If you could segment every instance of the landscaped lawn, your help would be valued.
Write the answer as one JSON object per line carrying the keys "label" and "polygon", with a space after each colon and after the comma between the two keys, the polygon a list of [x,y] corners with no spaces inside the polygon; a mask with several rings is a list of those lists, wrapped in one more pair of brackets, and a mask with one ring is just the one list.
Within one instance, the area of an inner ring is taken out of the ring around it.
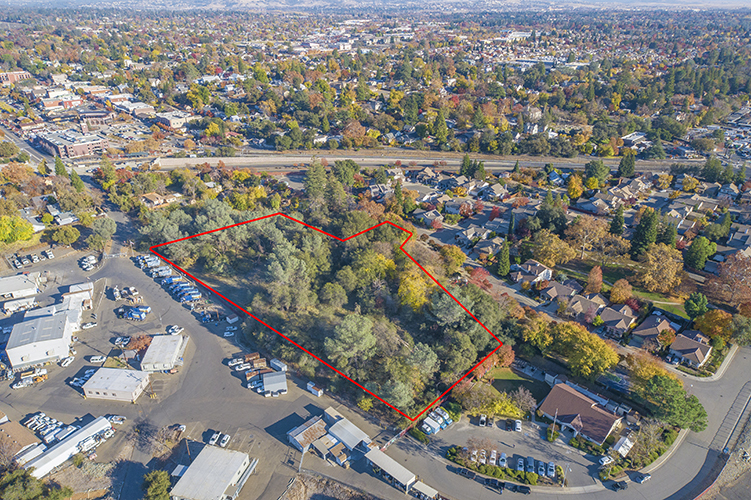
{"label": "landscaped lawn", "polygon": [[522,386],[528,389],[539,403],[546,397],[550,389],[546,383],[515,372],[508,368],[497,368],[490,373],[490,377],[494,378],[492,385],[498,392],[510,392]]}

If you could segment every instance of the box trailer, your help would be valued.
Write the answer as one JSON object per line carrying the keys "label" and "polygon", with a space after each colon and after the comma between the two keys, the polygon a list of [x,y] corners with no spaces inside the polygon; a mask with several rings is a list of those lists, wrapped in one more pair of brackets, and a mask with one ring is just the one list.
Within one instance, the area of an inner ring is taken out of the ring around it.
{"label": "box trailer", "polygon": [[269,361],[269,366],[274,369],[281,372],[286,372],[288,369],[286,364],[277,359],[273,359]]}
{"label": "box trailer", "polygon": [[311,381],[307,383],[307,390],[318,397],[321,397],[323,394],[323,389],[320,388],[316,386],[314,382]]}
{"label": "box trailer", "polygon": [[250,362],[259,358],[260,358],[260,354],[258,352],[254,352],[252,353],[246,354],[243,359],[244,359],[244,362]]}
{"label": "box trailer", "polygon": [[433,420],[438,423],[441,428],[441,429],[445,429],[448,425],[439,415],[434,412],[430,412],[428,416]]}
{"label": "box trailer", "polygon": [[429,417],[426,417],[423,422],[422,428],[424,432],[428,435],[438,433],[441,429],[439,424]]}
{"label": "box trailer", "polygon": [[251,364],[254,369],[259,369],[268,367],[267,366],[267,362],[265,358],[259,358],[252,361]]}

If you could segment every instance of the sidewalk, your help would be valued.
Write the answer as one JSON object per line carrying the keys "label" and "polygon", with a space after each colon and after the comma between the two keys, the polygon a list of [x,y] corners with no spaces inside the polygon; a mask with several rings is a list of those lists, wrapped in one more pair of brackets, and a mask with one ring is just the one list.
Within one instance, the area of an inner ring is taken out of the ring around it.
{"label": "sidewalk", "polygon": [[708,377],[700,377],[683,372],[674,368],[672,365],[666,364],[666,367],[673,372],[686,378],[692,380],[699,382],[713,382],[721,379],[734,357],[739,348],[737,344],[733,344],[716,373]]}

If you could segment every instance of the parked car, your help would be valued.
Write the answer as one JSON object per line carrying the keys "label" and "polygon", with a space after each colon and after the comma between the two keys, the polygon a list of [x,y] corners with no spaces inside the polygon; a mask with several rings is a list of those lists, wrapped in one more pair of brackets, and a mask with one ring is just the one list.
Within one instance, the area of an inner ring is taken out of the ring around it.
{"label": "parked car", "polygon": [[220,442],[220,447],[224,448],[225,447],[226,447],[229,442],[231,438],[232,437],[228,434],[225,434],[222,438]]}
{"label": "parked car", "polygon": [[531,489],[527,486],[523,485],[519,485],[518,487],[517,485],[517,492],[520,493],[527,495],[528,495],[531,493]]}
{"label": "parked car", "polygon": [[556,474],[555,464],[553,462],[549,462],[547,465],[547,476],[551,478],[554,478]]}
{"label": "parked car", "polygon": [[212,446],[216,445],[221,436],[221,433],[219,432],[215,432],[212,436],[209,441],[209,445],[213,445]]}
{"label": "parked car", "polygon": [[473,462],[477,462],[478,458],[478,450],[473,450],[471,454],[471,456],[470,460]]}
{"label": "parked car", "polygon": [[102,363],[106,361],[106,356],[99,355],[97,356],[92,356],[89,361],[92,363]]}
{"label": "parked car", "polygon": [[497,451],[492,449],[489,460],[489,464],[494,466],[497,465]]}
{"label": "parked car", "polygon": [[227,326],[226,329],[228,331],[237,331],[238,327],[236,326]]}
{"label": "parked car", "polygon": [[515,421],[512,419],[507,419],[506,422],[506,430],[509,431],[514,431],[515,427]]}
{"label": "parked car", "polygon": [[73,362],[75,358],[71,356],[65,358],[61,361],[60,366],[64,368],[68,366]]}
{"label": "parked car", "polygon": [[525,470],[524,463],[524,459],[520,458],[519,458],[517,462],[517,466],[516,470],[520,472],[522,472]]}
{"label": "parked car", "polygon": [[55,257],[52,251],[50,250],[46,250],[46,252],[45,252],[48,259],[54,259]]}
{"label": "parked car", "polygon": [[183,332],[184,328],[180,326],[176,325],[172,325],[167,331],[169,334],[173,335],[177,335]]}
{"label": "parked car", "polygon": [[486,425],[488,427],[493,427],[494,425],[494,419],[493,417],[489,417],[487,420]]}
{"label": "parked car", "polygon": [[514,430],[517,432],[522,432],[522,421],[520,420],[515,420],[515,425]]}
{"label": "parked car", "polygon": [[230,360],[228,364],[229,367],[233,367],[237,365],[242,364],[244,361],[244,359],[240,358],[235,358],[231,360]]}
{"label": "parked car", "polygon": [[498,460],[498,466],[501,467],[507,467],[507,454],[502,452]]}
{"label": "parked car", "polygon": [[647,481],[651,479],[651,475],[649,474],[641,474],[636,480],[637,483],[642,484]]}
{"label": "parked car", "polygon": [[120,425],[122,425],[127,419],[126,417],[117,415],[112,415],[108,417],[109,422],[113,424]]}
{"label": "parked car", "polygon": [[617,481],[613,483],[612,487],[614,491],[626,490],[628,487],[627,483],[624,481]]}
{"label": "parked car", "polygon": [[479,422],[479,426],[483,427],[484,426],[485,426],[487,420],[487,416],[485,414],[481,414],[480,417]]}
{"label": "parked car", "polygon": [[487,459],[486,450],[482,449],[481,451],[480,449],[480,456],[479,460],[480,464],[484,465],[487,463]]}
{"label": "parked car", "polygon": [[223,335],[225,336],[223,337],[233,337],[235,334],[235,332],[227,331],[225,331]]}
{"label": "parked car", "polygon": [[25,257],[21,259],[21,261],[24,266],[29,265],[32,263]]}
{"label": "parked car", "polygon": [[81,325],[82,330],[83,328],[84,330],[93,328],[97,326],[97,323],[95,322],[88,322]]}
{"label": "parked car", "polygon": [[607,455],[608,456],[604,456],[599,459],[599,463],[604,466],[611,464],[614,460],[611,456]]}
{"label": "parked car", "polygon": [[526,472],[531,473],[535,472],[535,462],[534,458],[530,456],[531,457],[527,457],[526,466]]}
{"label": "parked car", "polygon": [[546,467],[544,462],[540,461],[538,463],[538,467],[537,472],[539,476],[545,476],[546,471]]}

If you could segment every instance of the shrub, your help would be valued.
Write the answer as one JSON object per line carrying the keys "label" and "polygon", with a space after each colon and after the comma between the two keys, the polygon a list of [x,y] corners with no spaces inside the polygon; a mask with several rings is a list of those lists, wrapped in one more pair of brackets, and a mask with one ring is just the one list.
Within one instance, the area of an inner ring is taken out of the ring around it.
{"label": "shrub", "polygon": [[82,466],[84,459],[83,455],[81,453],[77,453],[72,457],[72,461],[74,466],[79,468]]}
{"label": "shrub", "polygon": [[537,485],[538,477],[539,476],[535,473],[526,473],[526,482],[531,485],[533,486]]}
{"label": "shrub", "polygon": [[662,438],[664,442],[668,448],[673,444],[677,437],[678,433],[675,429],[671,428],[667,428],[663,431]]}
{"label": "shrub", "polygon": [[414,427],[409,430],[409,434],[414,438],[420,442],[426,445],[430,443],[430,438],[424,433],[420,430]]}
{"label": "shrub", "polygon": [[448,413],[450,418],[455,422],[458,422],[461,416],[461,405],[456,402],[448,402],[443,404],[442,408]]}

